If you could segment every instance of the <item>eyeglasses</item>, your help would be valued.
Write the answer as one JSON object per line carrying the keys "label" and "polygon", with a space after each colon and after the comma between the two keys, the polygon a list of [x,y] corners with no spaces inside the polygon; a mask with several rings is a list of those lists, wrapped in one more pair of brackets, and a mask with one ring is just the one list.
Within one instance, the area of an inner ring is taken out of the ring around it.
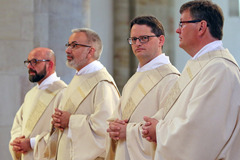
{"label": "eyeglasses", "polygon": [[69,48],[74,49],[78,47],[76,46],[86,47],[90,47],[92,46],[82,44],[78,44],[74,42],[70,43],[69,45],[69,43],[65,44],[65,46],[66,48],[71,47]]}
{"label": "eyeglasses", "polygon": [[141,43],[147,43],[149,41],[149,37],[160,37],[155,35],[150,36],[144,35],[145,36],[140,36],[137,38],[138,37],[131,37],[127,39],[129,44],[132,44],[130,45],[135,44],[136,44],[138,38]]}
{"label": "eyeglasses", "polygon": [[201,20],[192,20],[188,21],[180,21],[179,24],[179,28],[182,28],[184,22],[185,23],[195,23],[203,21]]}
{"label": "eyeglasses", "polygon": [[26,60],[24,61],[24,65],[27,67],[30,62],[31,66],[35,66],[38,62],[47,62],[51,60],[47,60],[43,59],[41,60],[35,59],[31,59],[33,60]]}

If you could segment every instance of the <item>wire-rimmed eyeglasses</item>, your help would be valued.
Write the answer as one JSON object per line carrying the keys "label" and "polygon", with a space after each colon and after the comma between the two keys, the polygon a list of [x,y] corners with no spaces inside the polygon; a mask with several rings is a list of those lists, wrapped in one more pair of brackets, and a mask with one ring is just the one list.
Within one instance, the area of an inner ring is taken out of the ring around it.
{"label": "wire-rimmed eyeglasses", "polygon": [[132,45],[132,44],[136,44],[137,40],[137,39],[142,43],[147,43],[148,42],[150,37],[160,37],[155,35],[147,36],[149,35],[145,35],[143,36],[135,37],[131,37],[127,39],[128,41],[128,43]]}
{"label": "wire-rimmed eyeglasses", "polygon": [[30,62],[31,67],[32,66],[34,66],[39,62],[48,62],[51,60],[41,59],[43,60],[33,59],[31,60],[26,60],[24,61],[24,65],[27,67]]}

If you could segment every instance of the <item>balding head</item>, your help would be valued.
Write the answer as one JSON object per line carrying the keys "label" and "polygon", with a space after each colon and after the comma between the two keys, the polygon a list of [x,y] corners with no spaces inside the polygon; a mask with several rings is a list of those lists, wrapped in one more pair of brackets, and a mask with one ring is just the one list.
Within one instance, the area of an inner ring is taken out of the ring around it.
{"label": "balding head", "polygon": [[55,64],[53,65],[56,66],[56,58],[54,53],[53,50],[52,50],[48,48],[38,47],[40,48],[36,48],[32,50],[29,54],[30,56],[30,54],[34,54],[37,58],[37,59],[41,58],[39,59],[46,59],[51,61]]}
{"label": "balding head", "polygon": [[[32,82],[38,82],[39,84],[45,79],[55,72],[56,64],[56,60],[54,52],[50,49],[49,48],[45,48],[39,47],[40,48],[36,48],[31,51],[28,56],[28,61],[31,61],[31,64],[28,64],[29,74],[29,80]],[[35,60],[35,64],[34,62]]]}

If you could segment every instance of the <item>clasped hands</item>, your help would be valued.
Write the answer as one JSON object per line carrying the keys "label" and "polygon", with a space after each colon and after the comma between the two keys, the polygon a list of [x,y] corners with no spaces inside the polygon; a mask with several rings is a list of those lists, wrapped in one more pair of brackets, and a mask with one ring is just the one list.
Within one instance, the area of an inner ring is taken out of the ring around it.
{"label": "clasped hands", "polygon": [[25,138],[25,136],[21,136],[16,138],[9,144],[13,147],[12,149],[13,151],[20,154],[20,153],[24,154],[31,150],[32,150],[30,143],[30,139],[29,138]]}
{"label": "clasped hands", "polygon": [[[112,138],[114,140],[125,140],[126,138],[126,129],[128,121],[129,120],[121,120],[117,119],[112,122],[109,123],[109,128],[107,130],[108,133],[110,138]],[[156,139],[156,126],[158,122],[156,119],[145,116],[143,119],[144,119],[145,123],[142,127],[142,137],[149,141],[150,142],[157,142]]]}
{"label": "clasped hands", "polygon": [[155,143],[157,142],[156,135],[156,126],[158,122],[159,121],[154,118],[152,118],[145,116],[143,117],[145,118],[143,118],[145,122],[145,123],[142,127],[143,131],[142,129],[142,137],[149,141],[150,142],[155,142]]}
{"label": "clasped hands", "polygon": [[69,120],[71,115],[69,112],[60,110],[61,109],[55,108],[55,112],[52,116],[52,121],[51,123],[55,126],[53,127],[58,128],[62,131],[66,128],[67,128],[69,124]]}
{"label": "clasped hands", "polygon": [[112,138],[112,139],[117,141],[118,140],[122,140],[126,139],[126,129],[128,121],[129,120],[121,120],[118,119],[114,120],[115,121],[109,123],[109,128],[107,130],[108,133],[110,138]]}

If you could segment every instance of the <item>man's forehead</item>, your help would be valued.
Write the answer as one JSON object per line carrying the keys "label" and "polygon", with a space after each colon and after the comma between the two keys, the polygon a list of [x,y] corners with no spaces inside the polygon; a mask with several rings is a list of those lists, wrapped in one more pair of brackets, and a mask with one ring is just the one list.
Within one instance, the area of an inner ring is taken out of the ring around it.
{"label": "man's forehead", "polygon": [[75,32],[77,33],[72,33],[72,34],[69,38],[68,42],[71,43],[76,43],[80,41],[80,42],[83,41],[87,41],[87,37],[85,33],[83,32]]}
{"label": "man's forehead", "polygon": [[43,51],[41,50],[34,50],[30,52],[28,56],[28,59],[36,59],[41,58],[45,55],[43,55]]}

